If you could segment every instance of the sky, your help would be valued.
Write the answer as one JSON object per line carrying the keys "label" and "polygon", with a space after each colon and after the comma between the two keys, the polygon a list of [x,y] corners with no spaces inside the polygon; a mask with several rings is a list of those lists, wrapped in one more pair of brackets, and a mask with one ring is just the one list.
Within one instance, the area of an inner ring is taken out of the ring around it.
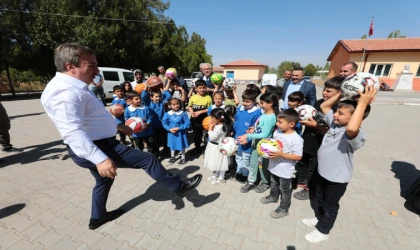
{"label": "sky", "polygon": [[401,30],[401,34],[411,37],[420,37],[420,0],[407,0],[403,1],[385,0],[355,0],[351,1],[333,0],[294,0],[288,1],[272,0],[171,0],[170,7],[164,14],[173,19],[177,25],[184,25],[190,34],[195,32],[201,35],[206,41],[207,52],[211,55],[215,66],[239,60],[248,59],[276,68],[283,60],[300,62],[304,66],[310,63],[317,65],[324,66],[329,55],[338,40],[351,39],[360,39],[362,35],[368,33],[372,17],[374,17],[374,33],[369,39],[385,38],[394,30]]}

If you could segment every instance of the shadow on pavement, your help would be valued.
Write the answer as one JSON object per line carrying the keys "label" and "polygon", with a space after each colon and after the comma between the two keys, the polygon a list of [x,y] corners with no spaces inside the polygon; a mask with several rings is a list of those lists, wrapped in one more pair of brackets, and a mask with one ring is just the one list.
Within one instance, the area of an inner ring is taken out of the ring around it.
{"label": "shadow on pavement", "polygon": [[44,114],[46,112],[39,112],[39,113],[23,114],[24,115],[9,116],[9,118],[10,120],[22,117],[33,116]]}
{"label": "shadow on pavement", "polygon": [[391,171],[395,173],[394,177],[400,180],[400,196],[407,200],[404,204],[404,207],[408,210],[420,216],[420,209],[416,208],[413,203],[414,197],[407,192],[410,187],[420,176],[420,170],[416,169],[415,165],[406,162],[400,161],[393,161],[391,167]]}
{"label": "shadow on pavement", "polygon": [[6,207],[0,209],[0,219],[2,219],[18,212],[23,209],[26,205],[27,204],[22,203],[18,203],[20,204],[17,204]]}
{"label": "shadow on pavement", "polygon": [[[146,190],[146,192],[131,200],[122,205],[119,209],[123,209],[127,212],[132,209],[141,204],[149,200],[160,201],[166,201],[170,200],[175,206],[174,210],[179,210],[185,207],[184,199],[178,197],[170,191],[168,192],[166,187],[156,182]],[[196,189],[194,189],[185,197],[188,201],[192,202],[194,207],[200,207],[204,205],[212,202],[219,198],[220,193],[214,193],[208,196],[200,195]],[[174,174],[181,176],[181,178],[189,175],[199,170],[199,166],[187,166],[182,169],[168,169],[168,171]]]}
{"label": "shadow on pavement", "polygon": [[[23,151],[18,153],[10,155],[0,158],[0,168],[19,163],[23,165],[24,164],[32,163],[36,161],[58,159],[64,160],[68,158],[68,154],[67,153],[63,156],[62,152],[67,151],[67,150],[64,146],[59,148],[52,148],[60,145],[64,145],[62,140],[55,141],[39,145],[34,145],[22,148],[17,149],[16,151]],[[52,154],[54,154],[47,157],[43,157]]]}

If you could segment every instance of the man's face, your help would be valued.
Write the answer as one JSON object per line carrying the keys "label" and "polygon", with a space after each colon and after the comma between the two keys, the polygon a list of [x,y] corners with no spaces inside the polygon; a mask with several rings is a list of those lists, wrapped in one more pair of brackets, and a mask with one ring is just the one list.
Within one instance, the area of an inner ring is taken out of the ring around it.
{"label": "man's face", "polygon": [[212,72],[212,67],[211,69],[210,65],[205,65],[204,67],[203,65],[203,69],[202,71],[205,76],[208,77],[210,76]]}
{"label": "man's face", "polygon": [[327,100],[336,95],[341,91],[333,88],[324,88],[323,92],[322,93],[323,99],[324,101]]}
{"label": "man's face", "polygon": [[284,73],[284,77],[285,81],[287,81],[291,79],[292,73],[291,71],[285,71]]}
{"label": "man's face", "polygon": [[346,77],[355,73],[356,73],[353,69],[351,64],[345,64],[347,65],[343,65],[340,70],[340,76],[345,77]]}
{"label": "man's face", "polygon": [[97,67],[97,61],[94,55],[90,55],[84,54],[86,55],[81,55],[80,58],[79,66],[71,65],[69,63],[69,67],[70,71],[74,77],[88,84],[89,84],[94,81],[93,80],[98,73],[99,75],[99,71]]}
{"label": "man's face", "polygon": [[294,70],[292,73],[291,80],[292,78],[293,83],[297,84],[298,83],[301,81],[302,81],[303,77],[303,72],[300,70]]}
{"label": "man's face", "polygon": [[161,67],[157,70],[159,70],[160,74],[165,74],[165,68]]}

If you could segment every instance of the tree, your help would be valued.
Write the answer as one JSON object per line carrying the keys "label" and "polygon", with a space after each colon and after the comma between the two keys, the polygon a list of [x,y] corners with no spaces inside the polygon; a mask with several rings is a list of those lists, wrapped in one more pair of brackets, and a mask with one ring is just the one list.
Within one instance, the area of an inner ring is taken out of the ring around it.
{"label": "tree", "polygon": [[367,39],[367,35],[365,34],[359,39]]}
{"label": "tree", "polygon": [[330,62],[327,61],[323,69],[324,70],[329,70],[330,68]]}
{"label": "tree", "polygon": [[281,62],[277,69],[277,75],[279,76],[283,76],[285,71],[288,70],[292,70],[297,68],[301,68],[301,66],[299,62],[288,61],[285,61]]}
{"label": "tree", "polygon": [[392,31],[388,36],[388,38],[406,38],[406,35],[400,35],[400,30],[394,30],[396,31]]}
{"label": "tree", "polygon": [[316,67],[312,64],[308,64],[304,69],[305,73],[305,76],[313,76],[315,75],[317,71]]}

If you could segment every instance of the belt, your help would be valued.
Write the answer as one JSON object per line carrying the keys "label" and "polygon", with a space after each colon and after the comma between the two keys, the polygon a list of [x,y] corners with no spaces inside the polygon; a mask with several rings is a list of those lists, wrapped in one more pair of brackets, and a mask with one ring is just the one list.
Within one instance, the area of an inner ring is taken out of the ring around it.
{"label": "belt", "polygon": [[[114,136],[112,137],[103,139],[95,140],[93,142],[96,146],[105,145],[111,145],[115,143],[116,137]],[[69,145],[67,144],[65,144],[68,149],[69,147]]]}
{"label": "belt", "polygon": [[215,145],[219,145],[218,144],[217,142],[208,141],[211,143]]}

